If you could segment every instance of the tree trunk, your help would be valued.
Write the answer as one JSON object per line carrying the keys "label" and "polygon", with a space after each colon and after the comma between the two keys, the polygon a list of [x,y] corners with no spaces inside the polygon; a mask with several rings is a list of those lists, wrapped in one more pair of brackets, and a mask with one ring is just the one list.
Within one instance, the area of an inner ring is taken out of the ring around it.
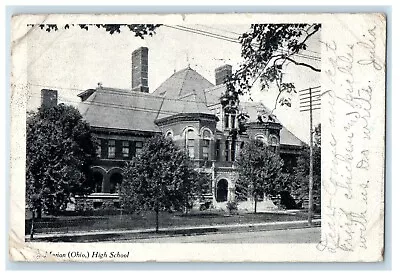
{"label": "tree trunk", "polygon": [[188,214],[189,206],[189,199],[187,194],[186,196],[186,203],[185,214],[187,215]]}
{"label": "tree trunk", "polygon": [[156,233],[159,232],[159,205],[157,200],[155,212],[156,212]]}
{"label": "tree trunk", "polygon": [[257,193],[254,197],[254,214],[256,214],[257,210]]}
{"label": "tree trunk", "polygon": [[35,216],[39,219],[43,218],[42,217],[42,210],[41,206],[40,206],[36,208],[37,216]]}
{"label": "tree trunk", "polygon": [[33,239],[34,235],[34,227],[35,213],[35,209],[32,209],[32,214],[31,223],[30,234],[30,238]]}

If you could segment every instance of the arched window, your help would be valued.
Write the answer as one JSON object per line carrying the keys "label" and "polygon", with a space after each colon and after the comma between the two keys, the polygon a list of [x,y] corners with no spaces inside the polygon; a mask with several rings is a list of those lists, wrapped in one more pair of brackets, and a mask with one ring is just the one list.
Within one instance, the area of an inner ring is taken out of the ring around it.
{"label": "arched window", "polygon": [[194,158],[195,156],[195,133],[193,129],[188,129],[185,134],[185,146],[188,154],[190,158]]}
{"label": "arched window", "polygon": [[264,135],[260,134],[259,134],[255,136],[255,139],[260,141],[264,143],[266,143],[266,139]]}
{"label": "arched window", "polygon": [[165,135],[166,138],[171,139],[173,138],[173,134],[172,130],[168,130]]}
{"label": "arched window", "polygon": [[203,135],[202,140],[203,138],[203,144],[202,148],[203,158],[205,160],[210,160],[211,156],[210,155],[211,135],[212,135],[210,131],[206,129],[206,130],[203,131]]}

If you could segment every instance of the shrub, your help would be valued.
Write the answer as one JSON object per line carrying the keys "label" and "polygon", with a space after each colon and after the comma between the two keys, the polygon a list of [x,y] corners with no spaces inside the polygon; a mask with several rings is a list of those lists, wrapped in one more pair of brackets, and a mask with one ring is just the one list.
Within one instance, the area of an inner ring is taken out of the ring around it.
{"label": "shrub", "polygon": [[227,208],[230,214],[237,213],[238,207],[238,203],[235,201],[228,201],[226,205]]}

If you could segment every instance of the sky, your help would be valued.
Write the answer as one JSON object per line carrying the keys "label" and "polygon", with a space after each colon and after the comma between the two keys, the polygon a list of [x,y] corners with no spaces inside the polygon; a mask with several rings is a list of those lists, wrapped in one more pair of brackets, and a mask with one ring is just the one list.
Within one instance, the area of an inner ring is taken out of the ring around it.
{"label": "sky", "polygon": [[[136,37],[127,28],[122,28],[120,33],[111,35],[104,30],[93,27],[88,31],[75,27],[66,30],[61,29],[56,32],[48,32],[37,29],[32,30],[27,41],[28,71],[28,110],[35,110],[40,105],[40,89],[47,88],[58,90],[59,101],[76,106],[80,100],[76,95],[89,88],[95,88],[99,82],[102,86],[126,89],[131,89],[131,53],[139,47],[144,46],[149,47],[149,82],[150,92],[154,91],[159,85],[174,73],[188,66],[195,70],[211,82],[215,83],[214,69],[226,63],[232,65],[234,71],[242,61],[240,44],[224,40],[175,29],[171,26],[160,26],[153,37],[148,36],[143,39]],[[306,143],[309,139],[309,113],[299,111],[298,95],[294,95],[292,99],[292,107],[284,107],[278,106],[275,113],[283,125]],[[284,81],[294,82],[297,90],[301,90],[320,85],[320,74],[302,66],[288,65],[285,70]],[[236,39],[239,34],[249,29],[250,25],[224,25],[189,25],[192,28]],[[259,85],[255,84],[251,92],[251,96],[254,101],[261,101],[270,109],[274,108],[276,96],[278,92],[276,87],[272,86],[267,90],[261,91]],[[320,57],[319,34],[310,40],[309,48],[301,54],[313,57]],[[310,63],[317,67],[321,67],[318,61],[297,57],[297,61]],[[314,114],[314,124],[320,123],[318,109]]]}

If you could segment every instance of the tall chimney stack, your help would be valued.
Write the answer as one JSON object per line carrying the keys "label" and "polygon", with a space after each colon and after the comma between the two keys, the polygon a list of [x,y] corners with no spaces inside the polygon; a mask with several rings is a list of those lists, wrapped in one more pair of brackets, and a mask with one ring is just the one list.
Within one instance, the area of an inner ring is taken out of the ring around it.
{"label": "tall chimney stack", "polygon": [[57,90],[43,89],[41,91],[41,107],[44,108],[49,108],[57,106],[58,102],[58,92]]}
{"label": "tall chimney stack", "polygon": [[226,64],[215,69],[215,75],[216,85],[219,85],[224,83],[227,79],[229,77],[232,75],[232,66],[227,64]]}
{"label": "tall chimney stack", "polygon": [[141,47],[137,49],[132,53],[132,90],[134,91],[145,92],[149,93],[148,80],[148,48],[146,47]]}

